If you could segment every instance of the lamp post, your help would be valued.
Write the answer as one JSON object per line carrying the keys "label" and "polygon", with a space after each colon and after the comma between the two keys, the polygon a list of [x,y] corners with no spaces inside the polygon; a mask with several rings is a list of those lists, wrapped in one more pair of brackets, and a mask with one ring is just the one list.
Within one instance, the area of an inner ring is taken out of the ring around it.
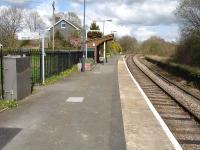
{"label": "lamp post", "polygon": [[53,16],[52,20],[53,28],[53,38],[52,36],[53,39],[52,44],[52,48],[54,52],[55,44],[54,38],[55,32],[54,28],[55,20],[55,1],[53,1],[52,5],[53,11],[53,15],[51,16]]}
{"label": "lamp post", "polygon": [[87,41],[88,39],[87,34],[89,30],[89,27],[87,26],[85,27],[86,33],[86,46],[85,44],[86,50],[86,60],[88,57],[88,48]]}
{"label": "lamp post", "polygon": [[117,32],[118,31],[111,31],[111,34],[113,34]]}
{"label": "lamp post", "polygon": [[114,37],[113,40],[115,40],[115,33],[117,33],[117,31],[111,31],[111,35],[112,33]]}
{"label": "lamp post", "polygon": [[4,80],[3,77],[3,46],[0,42],[0,53],[1,57],[0,55],[1,59],[0,61],[1,65],[1,70],[0,75],[1,73],[1,87],[2,99],[4,99],[4,85],[2,81]]}
{"label": "lamp post", "polygon": [[41,43],[42,57],[42,83],[44,86],[45,82],[45,55],[46,57],[45,50],[45,44],[44,46],[45,40],[45,35],[48,30],[42,30],[41,32],[40,30],[39,37],[40,41],[41,39]]}
{"label": "lamp post", "polygon": [[85,16],[86,4],[85,0],[84,1],[84,10],[83,23],[83,51],[82,64],[82,72],[85,72],[85,59],[86,57],[85,58],[86,50],[86,26],[85,21],[86,23],[85,18]]}
{"label": "lamp post", "polygon": [[112,22],[112,19],[107,19],[102,21],[103,23],[103,37],[105,34],[105,23],[108,22]]}
{"label": "lamp post", "polygon": [[[112,19],[107,19],[105,20],[103,20],[103,37],[105,34],[105,25],[106,21],[108,22],[112,22]],[[107,62],[106,55],[106,42],[104,42],[104,63]]]}

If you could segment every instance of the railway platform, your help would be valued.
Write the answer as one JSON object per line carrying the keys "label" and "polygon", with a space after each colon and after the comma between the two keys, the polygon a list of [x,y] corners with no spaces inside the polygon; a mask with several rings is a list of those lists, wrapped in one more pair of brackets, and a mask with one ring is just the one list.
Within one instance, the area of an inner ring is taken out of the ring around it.
{"label": "railway platform", "polygon": [[117,66],[118,58],[114,57],[109,59],[108,63],[103,65],[99,64],[91,71],[83,73],[77,72],[66,78],[56,83],[42,88],[42,89],[26,99],[15,109],[13,109],[0,113],[0,149],[5,150],[126,150],[126,147],[124,135],[124,131],[122,119],[121,106],[119,94],[117,72]]}
{"label": "railway platform", "polygon": [[134,81],[134,79],[129,72],[124,60],[121,58],[118,63],[118,74],[119,86],[120,96],[122,108],[122,112],[124,128],[126,143],[127,150],[134,150],[138,149],[139,150],[166,150],[177,149],[177,143],[168,137],[166,132],[161,124],[163,123],[158,120],[155,116],[155,112],[153,112],[153,111],[145,100],[144,96],[138,86]]}
{"label": "railway platform", "polygon": [[33,150],[37,149],[46,150],[129,150],[168,150],[175,149],[171,141],[151,111],[145,99],[132,79],[122,58],[109,58],[109,62],[104,65],[99,64],[90,72],[80,73],[78,72],[52,85],[43,88],[39,91],[21,102],[18,108],[6,111],[0,114],[0,149],[7,150]]}

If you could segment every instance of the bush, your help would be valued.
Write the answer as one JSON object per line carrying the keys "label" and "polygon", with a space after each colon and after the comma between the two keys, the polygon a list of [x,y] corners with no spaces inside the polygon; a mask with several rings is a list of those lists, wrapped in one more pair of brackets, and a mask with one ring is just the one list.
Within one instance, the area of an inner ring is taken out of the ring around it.
{"label": "bush", "polygon": [[88,58],[87,60],[86,58],[86,63],[89,63],[94,64],[94,59],[90,58]]}
{"label": "bush", "polygon": [[107,49],[107,53],[116,54],[122,52],[122,48],[120,44],[118,42],[114,41],[111,41],[113,42],[109,42],[106,49]]}
{"label": "bush", "polygon": [[136,38],[129,36],[123,36],[123,37],[119,39],[119,42],[124,52],[132,52],[137,51],[137,49],[138,43]]}
{"label": "bush", "polygon": [[75,66],[72,67],[62,72],[57,75],[52,76],[46,79],[45,81],[45,85],[53,84],[54,83],[66,77],[67,77],[72,74],[72,73],[77,71],[77,67]]}
{"label": "bush", "polygon": [[175,57],[175,61],[186,64],[193,66],[195,66],[200,67],[200,36],[194,33],[192,34],[188,37],[181,41],[179,47],[178,45],[177,51]]}
{"label": "bush", "polygon": [[177,52],[175,58],[176,61],[182,63],[189,65],[196,66],[200,67],[200,20],[199,22],[200,14],[200,1],[198,0],[182,0],[177,8],[175,13],[176,15],[178,20],[180,20],[181,41],[179,47],[178,45]]}
{"label": "bush", "polygon": [[9,108],[13,108],[17,107],[17,101],[15,100],[0,100],[0,109]]}
{"label": "bush", "polygon": [[87,34],[88,39],[101,38],[103,36],[102,32],[96,31],[89,31]]}
{"label": "bush", "polygon": [[22,41],[20,46],[22,47],[28,45],[30,42],[30,40],[24,40]]}
{"label": "bush", "polygon": [[145,59],[152,63],[156,64],[156,65],[165,70],[166,70],[171,73],[175,75],[176,76],[182,77],[184,79],[194,84],[196,86],[194,87],[200,88],[200,68],[188,66],[189,65],[185,65],[177,63],[176,63],[170,60],[167,61],[157,60],[153,58],[149,57],[146,56]]}
{"label": "bush", "polygon": [[[71,49],[71,47],[70,43],[66,41],[59,31],[58,30],[55,34],[55,42],[54,42],[56,50],[57,49]],[[49,48],[52,48],[53,43],[51,41],[49,44]]]}
{"label": "bush", "polygon": [[175,53],[176,48],[176,44],[165,41],[165,40],[158,37],[152,37],[148,39],[141,44],[140,48],[142,53],[147,54],[157,55],[162,56],[169,57],[174,55]]}

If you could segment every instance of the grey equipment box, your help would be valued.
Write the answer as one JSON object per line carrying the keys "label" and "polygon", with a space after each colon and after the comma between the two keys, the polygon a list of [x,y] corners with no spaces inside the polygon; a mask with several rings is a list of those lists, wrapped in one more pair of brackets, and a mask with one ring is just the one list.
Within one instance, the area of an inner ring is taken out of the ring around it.
{"label": "grey equipment box", "polygon": [[30,58],[25,56],[5,56],[3,60],[4,74],[4,93],[5,99],[13,99],[20,100],[26,97],[31,94],[31,73],[30,62]]}

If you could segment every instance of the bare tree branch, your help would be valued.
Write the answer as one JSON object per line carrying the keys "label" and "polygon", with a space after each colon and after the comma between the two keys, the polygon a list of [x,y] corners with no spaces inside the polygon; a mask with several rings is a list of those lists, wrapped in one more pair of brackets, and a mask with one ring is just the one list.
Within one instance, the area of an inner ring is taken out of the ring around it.
{"label": "bare tree branch", "polygon": [[13,8],[5,8],[0,11],[0,41],[4,46],[5,47],[13,47],[15,43],[15,37],[16,33],[22,29],[22,11],[21,9]]}
{"label": "bare tree branch", "polygon": [[26,28],[28,28],[31,32],[35,32],[41,30],[43,30],[45,28],[45,24],[41,18],[37,11],[33,11],[31,12],[30,12],[26,15],[25,16],[24,23]]}
{"label": "bare tree branch", "polygon": [[182,0],[179,6],[176,11],[176,16],[178,17],[182,24],[181,27],[181,29],[183,36],[184,37],[193,33],[194,32],[200,33],[200,1],[198,0]]}

